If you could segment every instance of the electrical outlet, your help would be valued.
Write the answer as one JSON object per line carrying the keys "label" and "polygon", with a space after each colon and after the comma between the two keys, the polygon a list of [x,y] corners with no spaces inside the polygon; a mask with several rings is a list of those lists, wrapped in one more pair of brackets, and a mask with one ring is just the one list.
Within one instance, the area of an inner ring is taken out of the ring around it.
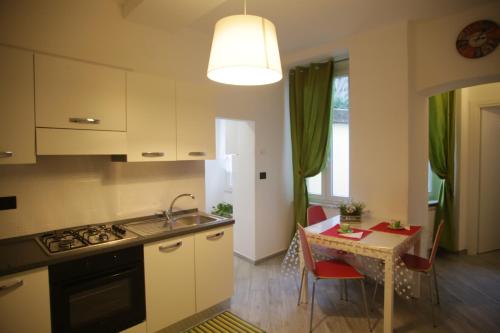
{"label": "electrical outlet", "polygon": [[4,210],[15,209],[17,208],[17,200],[16,196],[10,196],[6,197],[0,197],[0,210]]}

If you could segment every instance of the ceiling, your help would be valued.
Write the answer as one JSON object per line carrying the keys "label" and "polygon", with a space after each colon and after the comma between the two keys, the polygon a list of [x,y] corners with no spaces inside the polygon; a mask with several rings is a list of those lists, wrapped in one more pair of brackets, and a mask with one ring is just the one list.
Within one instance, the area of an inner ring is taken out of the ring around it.
{"label": "ceiling", "polygon": [[[275,24],[278,35],[280,50],[282,54],[291,53],[295,51],[320,45],[365,30],[381,25],[406,19],[411,20],[423,20],[454,13],[499,0],[247,0],[247,13],[268,18]],[[184,29],[191,29],[209,35],[213,34],[213,28],[217,20],[225,16],[243,13],[243,0],[120,0],[125,18],[138,23],[174,32]]]}

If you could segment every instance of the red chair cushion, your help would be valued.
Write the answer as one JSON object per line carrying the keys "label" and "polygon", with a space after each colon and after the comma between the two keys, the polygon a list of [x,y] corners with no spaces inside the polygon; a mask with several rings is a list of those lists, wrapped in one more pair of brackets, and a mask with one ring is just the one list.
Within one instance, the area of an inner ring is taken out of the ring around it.
{"label": "red chair cushion", "polygon": [[402,258],[402,260],[405,264],[407,268],[414,271],[418,271],[425,272],[430,270],[431,266],[429,260],[415,255],[409,254],[404,254]]}
{"label": "red chair cushion", "polygon": [[314,273],[317,277],[327,279],[361,279],[365,277],[360,273],[353,267],[347,263],[337,260],[333,259],[333,260],[324,261],[320,261],[316,263],[316,269]]}

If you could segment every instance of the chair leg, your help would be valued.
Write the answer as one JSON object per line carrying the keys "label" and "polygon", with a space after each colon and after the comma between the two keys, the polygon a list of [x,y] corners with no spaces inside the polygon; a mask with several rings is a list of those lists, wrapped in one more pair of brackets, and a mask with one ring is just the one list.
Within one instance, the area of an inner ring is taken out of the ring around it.
{"label": "chair leg", "polygon": [[426,273],[427,279],[428,277],[429,287],[429,291],[431,307],[431,313],[433,326],[435,329],[436,325],[434,310],[433,293],[432,276],[428,273]]}
{"label": "chair leg", "polygon": [[317,280],[315,279],[314,278],[313,285],[312,295],[311,306],[310,316],[309,327],[309,332],[311,333],[312,331],[313,313],[314,308],[315,290]]}
{"label": "chair leg", "polygon": [[344,300],[344,284],[342,280],[339,280],[340,286],[340,300]]}
{"label": "chair leg", "polygon": [[378,285],[378,283],[375,279],[375,286],[372,298],[371,305],[371,312],[375,311],[374,310],[375,301]]}
{"label": "chair leg", "polygon": [[300,305],[302,289],[304,281],[304,277],[306,273],[306,269],[305,267],[302,271],[301,282],[299,288],[299,292],[297,305]]}
{"label": "chair leg", "polygon": [[436,296],[437,305],[440,305],[440,300],[438,288],[437,276],[436,275],[435,265],[433,264],[432,268],[434,279],[434,284]]}
{"label": "chair leg", "polygon": [[348,298],[348,287],[347,280],[344,280],[345,294],[345,299],[347,303],[349,299]]}
{"label": "chair leg", "polygon": [[364,280],[360,280],[361,283],[362,293],[364,303],[365,313],[367,320],[369,332],[372,332],[372,330],[369,315],[367,300],[366,296],[366,292],[365,287]]}

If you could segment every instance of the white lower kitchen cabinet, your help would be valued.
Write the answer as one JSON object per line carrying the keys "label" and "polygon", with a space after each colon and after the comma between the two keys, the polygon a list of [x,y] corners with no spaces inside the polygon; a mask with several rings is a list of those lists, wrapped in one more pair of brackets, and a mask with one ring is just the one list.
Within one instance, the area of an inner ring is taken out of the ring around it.
{"label": "white lower kitchen cabinet", "polygon": [[196,311],[199,312],[204,310],[231,297],[234,291],[233,260],[233,226],[226,226],[226,227],[209,230],[195,234],[195,255],[196,277]]}
{"label": "white lower kitchen cabinet", "polygon": [[147,333],[147,327],[146,322],[142,322],[142,323],[136,325],[125,330],[120,332],[121,333]]}
{"label": "white lower kitchen cabinet", "polygon": [[49,286],[48,275],[48,269],[46,267],[0,277],[0,312],[1,316],[0,325],[0,332],[5,333],[36,332],[39,333],[51,333],[50,304]]}
{"label": "white lower kitchen cabinet", "polygon": [[148,333],[153,333],[187,317],[195,313],[196,308],[195,303],[195,277],[194,254],[194,235],[190,235],[182,237],[170,239],[144,245],[144,259],[146,302],[147,329]]}

